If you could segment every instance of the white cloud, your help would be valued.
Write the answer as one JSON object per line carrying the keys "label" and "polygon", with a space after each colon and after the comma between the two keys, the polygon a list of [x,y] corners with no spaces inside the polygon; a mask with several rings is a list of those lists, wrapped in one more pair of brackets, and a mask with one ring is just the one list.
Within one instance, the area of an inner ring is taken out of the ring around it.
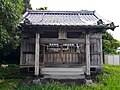
{"label": "white cloud", "polygon": [[[103,17],[109,20],[114,22],[116,24],[114,25],[119,25],[120,23],[120,14],[119,7],[120,1],[118,0],[31,0],[30,2],[34,10],[35,9],[39,7],[44,7],[44,6],[48,7],[48,10],[78,10],[76,11],[83,10],[96,10],[98,14],[99,14]],[[120,28],[116,28],[114,32],[112,32],[114,38],[118,39],[119,41],[120,39]]]}

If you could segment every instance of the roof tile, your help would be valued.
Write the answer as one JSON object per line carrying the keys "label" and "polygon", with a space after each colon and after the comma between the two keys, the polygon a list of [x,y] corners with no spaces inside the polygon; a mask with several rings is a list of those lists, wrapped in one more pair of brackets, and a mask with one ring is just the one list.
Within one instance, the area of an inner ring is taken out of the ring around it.
{"label": "roof tile", "polygon": [[[24,18],[27,18],[31,23],[32,24],[37,25],[35,24],[40,25],[74,25],[72,26],[81,25],[97,25],[97,21],[100,19],[101,19],[103,18],[98,18],[95,13],[95,11],[89,11],[85,10],[79,11],[49,11],[43,10],[45,11],[37,10],[31,10],[24,14]],[[105,19],[103,22],[107,22]]]}

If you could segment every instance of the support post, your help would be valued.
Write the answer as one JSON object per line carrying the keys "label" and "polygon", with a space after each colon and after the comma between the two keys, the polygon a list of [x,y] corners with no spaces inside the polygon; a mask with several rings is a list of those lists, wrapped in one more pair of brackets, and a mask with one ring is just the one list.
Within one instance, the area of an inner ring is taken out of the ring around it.
{"label": "support post", "polygon": [[45,62],[45,49],[46,49],[45,45],[43,45],[43,65]]}
{"label": "support post", "polygon": [[102,52],[102,35],[101,33],[100,42],[100,51],[101,53],[100,58],[101,56],[100,60],[101,58],[101,63],[99,64],[103,65],[104,56],[104,52]]}
{"label": "support post", "polygon": [[60,54],[61,62],[64,63],[63,60],[63,44],[60,44]]}
{"label": "support post", "polygon": [[23,39],[21,39],[21,43],[20,50],[20,65],[24,64],[23,63]]}
{"label": "support post", "polygon": [[90,73],[90,43],[89,34],[86,34],[86,75],[88,75],[89,77]]}
{"label": "support post", "polygon": [[39,40],[40,36],[39,33],[36,33],[36,37],[35,46],[35,76],[38,76],[39,74],[39,53],[40,49]]}

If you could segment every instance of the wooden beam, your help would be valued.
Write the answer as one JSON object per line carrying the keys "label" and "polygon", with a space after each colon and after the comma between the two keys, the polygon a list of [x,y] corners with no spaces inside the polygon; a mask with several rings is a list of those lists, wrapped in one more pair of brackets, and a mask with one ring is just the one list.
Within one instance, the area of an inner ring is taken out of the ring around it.
{"label": "wooden beam", "polygon": [[41,43],[45,44],[43,43],[47,44],[52,43],[65,44],[72,44],[85,43],[85,39],[83,38],[69,38],[65,40],[60,40],[57,38],[43,38],[41,39]]}
{"label": "wooden beam", "polygon": [[90,75],[90,43],[89,34],[86,34],[86,74],[89,75]]}
{"label": "wooden beam", "polygon": [[[65,40],[60,40],[57,38],[40,38],[41,45],[42,44],[51,44],[49,43],[56,44],[56,43],[59,44],[85,44],[85,38],[68,38]],[[35,43],[35,38],[31,38],[29,39],[25,39],[23,40],[31,43]],[[95,39],[92,39],[90,40],[91,44],[95,44],[96,43]]]}
{"label": "wooden beam", "polygon": [[39,42],[40,34],[38,33],[36,33],[36,37],[35,46],[35,76],[38,76],[39,74],[39,55],[40,47]]}

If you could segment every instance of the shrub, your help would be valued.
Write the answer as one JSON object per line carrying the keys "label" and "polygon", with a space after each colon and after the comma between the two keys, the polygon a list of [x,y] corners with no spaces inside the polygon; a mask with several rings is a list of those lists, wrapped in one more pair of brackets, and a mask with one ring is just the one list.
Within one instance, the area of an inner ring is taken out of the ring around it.
{"label": "shrub", "polygon": [[7,67],[6,68],[0,67],[0,79],[6,78],[10,78],[12,74],[12,77],[14,75],[15,76],[17,76],[13,74],[18,73],[19,69],[19,66],[14,64],[15,65],[10,65]]}

